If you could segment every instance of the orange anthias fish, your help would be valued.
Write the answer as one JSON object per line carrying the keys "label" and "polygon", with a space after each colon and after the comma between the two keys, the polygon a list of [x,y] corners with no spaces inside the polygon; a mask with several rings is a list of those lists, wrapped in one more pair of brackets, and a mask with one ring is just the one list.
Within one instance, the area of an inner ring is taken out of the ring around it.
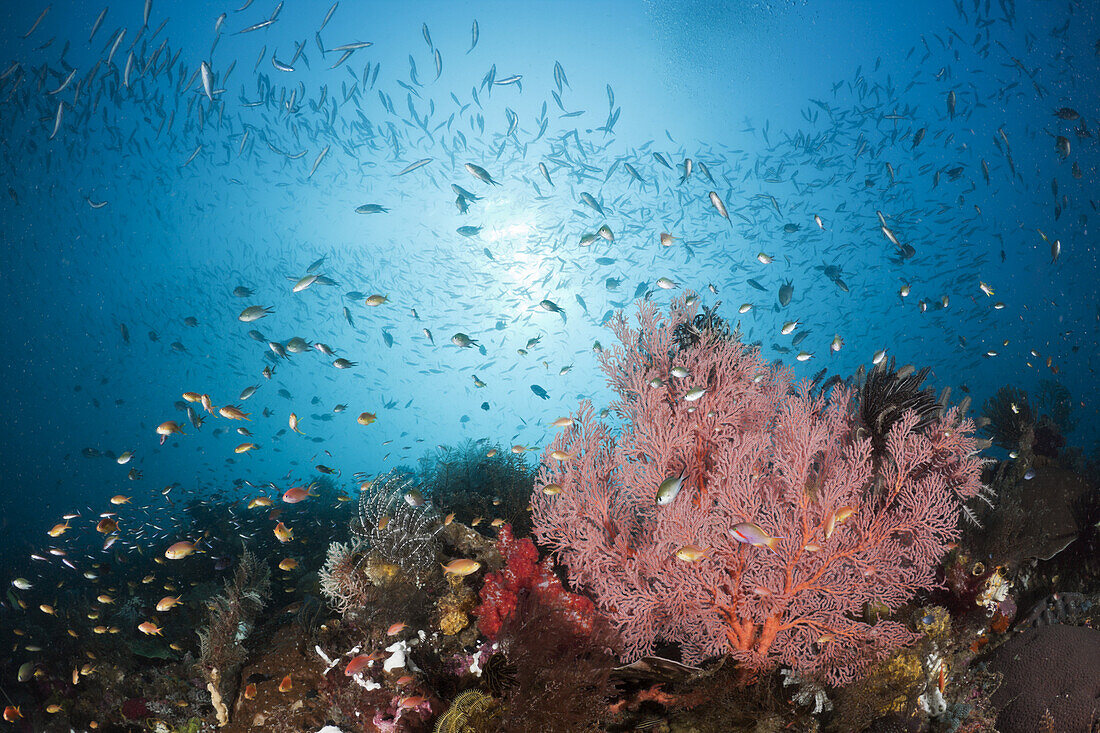
{"label": "orange anthias fish", "polygon": [[255,698],[257,693],[257,689],[255,683],[248,683],[244,690],[243,695],[246,700],[250,700]]}
{"label": "orange anthias fish", "polygon": [[456,559],[447,564],[442,566],[445,575],[452,575],[460,577],[464,577],[478,571],[482,565],[479,562],[471,559]]}
{"label": "orange anthias fish", "polygon": [[291,504],[300,502],[309,497],[313,497],[318,496],[312,490],[315,485],[311,484],[308,486],[301,486],[289,488],[282,496],[282,501]]}
{"label": "orange anthias fish", "polygon": [[218,413],[223,417],[235,420],[250,420],[249,413],[245,413],[235,406],[229,405],[219,408]]}
{"label": "orange anthias fish", "polygon": [[257,507],[267,507],[272,506],[273,503],[270,498],[262,496],[253,499],[249,502],[248,507],[250,509]]}
{"label": "orange anthias fish", "polygon": [[387,635],[390,636],[396,635],[408,627],[404,622],[396,622],[389,627],[387,631]]}
{"label": "orange anthias fish", "polygon": [[48,531],[48,535],[55,538],[60,536],[66,532],[70,527],[68,520],[63,523],[57,524]]}
{"label": "orange anthias fish", "polygon": [[177,422],[173,421],[166,421],[157,426],[156,432],[160,437],[160,444],[163,445],[169,435],[176,434],[184,435],[185,434]]}
{"label": "orange anthias fish", "polygon": [[279,685],[278,691],[284,693],[290,691],[292,688],[292,682],[291,675],[287,674],[282,680]]}
{"label": "orange anthias fish", "polygon": [[692,544],[688,544],[678,549],[676,553],[676,557],[681,560],[687,562],[698,562],[704,559],[707,555],[708,549]]}
{"label": "orange anthias fish", "polygon": [[826,516],[823,525],[824,533],[826,539],[830,538],[836,527],[844,522],[856,511],[853,507],[846,506],[830,511]]}
{"label": "orange anthias fish", "polygon": [[159,612],[166,612],[177,606],[182,605],[180,597],[164,596],[157,604],[155,609]]}
{"label": "orange anthias fish", "polygon": [[353,658],[346,666],[344,672],[345,676],[354,676],[369,666],[371,662],[377,660],[376,653],[369,654],[360,654]]}
{"label": "orange anthias fish", "polygon": [[111,518],[104,518],[97,523],[96,530],[101,533],[108,534],[118,531],[118,522]]}
{"label": "orange anthias fish", "polygon": [[162,635],[162,629],[152,622],[147,621],[138,625],[138,630],[147,635]]}
{"label": "orange anthias fish", "polygon": [[196,548],[194,544],[188,541],[179,541],[168,547],[163,555],[168,559],[175,560],[182,559],[192,554]]}
{"label": "orange anthias fish", "polygon": [[290,528],[286,527],[284,523],[280,521],[274,529],[274,533],[277,539],[281,542],[290,542],[293,538],[293,532]]}

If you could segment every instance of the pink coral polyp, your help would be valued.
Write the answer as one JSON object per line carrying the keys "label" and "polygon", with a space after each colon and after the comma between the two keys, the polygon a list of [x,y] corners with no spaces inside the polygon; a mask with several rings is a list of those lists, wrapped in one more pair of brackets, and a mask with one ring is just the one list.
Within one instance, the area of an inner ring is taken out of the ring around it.
{"label": "pink coral polyp", "polygon": [[[913,413],[900,419],[889,434],[885,454],[873,462],[871,441],[861,437],[850,391],[836,387],[829,398],[814,395],[808,385],[793,386],[789,372],[766,364],[756,349],[703,332],[699,345],[680,349],[672,336],[677,324],[692,322],[696,308],[680,299],[665,318],[649,300],[640,303],[637,329],[630,328],[620,312],[610,323],[619,343],[600,354],[601,366],[618,398],[610,408],[622,423],[616,432],[600,421],[587,401],[547,449],[532,500],[536,538],[564,564],[574,587],[587,591],[623,634],[629,659],[652,653],[658,639],[679,643],[687,662],[729,653],[754,672],[784,664],[838,685],[852,679],[865,664],[912,640],[913,635],[898,622],[861,620],[866,603],[897,608],[919,590],[933,587],[935,565],[957,535],[960,507],[980,489],[972,422],[949,410],[918,432]],[[736,541],[729,530],[746,521],[777,541],[773,549]],[[675,501],[659,506],[654,499],[660,482],[683,473],[686,477]],[[689,544],[707,550],[701,561],[679,560],[676,552]],[[549,460],[555,449],[575,455],[570,461]],[[699,400],[684,399],[693,387],[707,390]],[[540,488],[555,482],[563,490],[548,496]],[[688,377],[674,376],[673,367],[685,367]]]}

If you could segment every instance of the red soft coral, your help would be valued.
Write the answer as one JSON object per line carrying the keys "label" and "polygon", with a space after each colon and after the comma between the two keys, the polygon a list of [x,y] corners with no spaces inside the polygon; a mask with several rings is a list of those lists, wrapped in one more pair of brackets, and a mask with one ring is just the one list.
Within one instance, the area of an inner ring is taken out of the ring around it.
{"label": "red soft coral", "polygon": [[515,611],[519,593],[524,592],[531,594],[537,603],[565,613],[577,633],[586,634],[591,632],[596,613],[594,604],[587,598],[567,591],[554,573],[551,557],[539,562],[537,548],[529,538],[515,539],[510,525],[505,524],[499,530],[498,549],[505,562],[501,571],[487,574],[480,592],[481,603],[475,610],[479,630],[490,639],[496,639],[504,622]]}

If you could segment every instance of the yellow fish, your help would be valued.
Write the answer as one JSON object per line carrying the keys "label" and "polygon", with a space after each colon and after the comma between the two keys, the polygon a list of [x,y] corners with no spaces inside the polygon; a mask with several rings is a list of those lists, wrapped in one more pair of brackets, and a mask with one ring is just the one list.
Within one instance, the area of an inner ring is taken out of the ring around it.
{"label": "yellow fish", "polygon": [[698,562],[705,558],[709,550],[692,544],[688,544],[677,550],[676,555],[678,559],[687,562]]}

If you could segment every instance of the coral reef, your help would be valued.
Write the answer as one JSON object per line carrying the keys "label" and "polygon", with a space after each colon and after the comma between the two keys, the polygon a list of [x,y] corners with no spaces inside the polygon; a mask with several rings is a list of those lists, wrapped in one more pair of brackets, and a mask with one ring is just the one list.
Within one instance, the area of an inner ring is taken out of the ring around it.
{"label": "coral reef", "polygon": [[[784,663],[802,674],[839,685],[915,636],[891,619],[868,623],[857,617],[866,603],[879,603],[892,610],[935,582],[935,565],[960,534],[957,525],[962,505],[981,490],[972,423],[951,407],[918,429],[922,416],[910,409],[890,428],[878,468],[872,460],[872,440],[857,437],[848,390],[833,390],[830,400],[812,395],[807,384],[792,389],[789,373],[765,365],[757,350],[704,333],[697,345],[680,351],[673,337],[677,325],[695,320],[694,299],[679,299],[665,318],[651,302],[641,301],[635,330],[620,312],[609,323],[620,344],[600,352],[600,364],[618,398],[611,409],[624,422],[617,434],[598,421],[587,402],[546,450],[532,500],[536,539],[554,551],[575,585],[588,591],[623,633],[629,660],[651,653],[659,639],[678,643],[687,662],[731,652],[747,671],[765,671]],[[655,498],[660,484],[680,485],[679,494],[659,505]]]}
{"label": "coral reef", "polygon": [[[1038,731],[1064,729],[1050,696],[1033,699],[1011,687],[1043,671],[991,672],[1000,648],[1036,626],[1099,626],[1095,547],[1100,540],[1100,492],[1089,478],[1097,469],[1061,450],[1055,458],[1038,455],[1043,415],[1035,423],[1033,447],[984,470],[982,496],[1002,496],[953,546],[951,533],[976,460],[939,473],[937,456],[962,456],[970,428],[922,386],[923,372],[885,363],[857,382],[861,391],[792,387],[784,371],[762,363],[713,312],[694,317],[676,340],[635,330],[628,347],[653,370],[636,374],[617,408],[630,428],[601,443],[594,411],[582,412],[543,457],[546,468],[536,488],[526,464],[471,442],[423,460],[438,473],[421,481],[400,468],[366,484],[359,517],[356,502],[310,502],[278,508],[297,540],[288,546],[271,537],[271,513],[193,506],[183,536],[204,536],[204,549],[162,578],[154,558],[124,554],[93,568],[113,602],[78,596],[61,569],[44,565],[35,586],[48,586],[76,635],[55,633],[59,659],[41,653],[11,677],[30,678],[15,690],[33,729],[199,731],[302,731],[555,731],[946,731],[993,733],[998,704],[1009,731],[1030,725],[1038,710]],[[444,509],[473,518],[506,517],[507,496],[479,493],[508,482],[548,518],[564,504],[577,510],[552,527],[559,539],[603,541],[605,548],[569,568],[568,551],[540,558],[538,546],[514,526],[441,520]],[[728,639],[729,629],[750,627],[759,641],[772,614],[781,624],[833,623],[833,613],[856,630],[817,628],[811,639],[778,631],[769,653],[754,658]],[[54,617],[18,605],[28,595],[14,584],[0,616],[33,642],[42,639]],[[651,655],[623,665],[619,634],[639,618],[648,625]],[[1023,651],[1089,675],[1089,645],[1058,651]],[[281,564],[269,583],[286,606],[254,611],[268,572],[256,556]],[[466,577],[442,575],[438,564],[457,558],[477,561],[481,568]],[[656,483],[684,472],[683,486],[671,502],[658,505]],[[737,522],[752,522],[769,536],[737,540],[729,532]],[[165,593],[182,596],[180,607],[154,616],[148,607]],[[150,618],[164,628],[164,637],[123,632]],[[691,624],[725,645],[712,653],[691,637]],[[237,562],[230,539],[251,534],[250,553]],[[455,504],[442,506],[436,482],[452,487]],[[911,508],[900,515],[887,499],[901,482],[895,501]],[[797,589],[810,577],[821,600]],[[788,593],[781,578],[790,569],[797,586]],[[694,385],[706,390],[698,400],[682,399]],[[875,524],[898,528],[884,540]],[[962,429],[955,443],[937,433]],[[790,516],[807,517],[808,536]],[[553,562],[572,572],[565,584]],[[329,480],[314,490],[336,492]],[[699,555],[677,552],[691,543]],[[803,654],[801,666],[783,654]]]}
{"label": "coral reef", "polygon": [[223,594],[214,598],[209,605],[207,623],[199,632],[201,655],[198,665],[206,681],[219,726],[225,726],[229,721],[229,711],[234,702],[238,687],[238,674],[247,654],[244,642],[253,629],[258,615],[263,608],[270,593],[270,568],[245,548],[232,578],[226,582]]}

